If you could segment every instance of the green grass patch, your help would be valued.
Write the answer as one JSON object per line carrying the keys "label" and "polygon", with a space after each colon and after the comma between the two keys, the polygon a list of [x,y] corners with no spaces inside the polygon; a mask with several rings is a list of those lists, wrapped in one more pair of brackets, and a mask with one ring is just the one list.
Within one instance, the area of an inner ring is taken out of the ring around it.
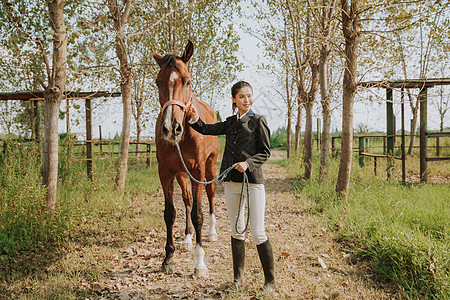
{"label": "green grass patch", "polygon": [[[409,299],[423,298],[432,299],[450,299],[450,207],[449,203],[450,188],[449,184],[439,184],[403,185],[394,180],[388,181],[379,176],[375,177],[371,168],[360,168],[354,159],[349,197],[346,203],[337,198],[335,192],[335,178],[337,178],[338,160],[331,160],[328,178],[323,179],[320,183],[316,180],[306,181],[299,179],[296,185],[298,191],[310,205],[312,212],[323,216],[329,227],[334,230],[338,239],[348,244],[351,251],[373,262],[374,268],[381,274],[393,280],[402,288]],[[303,170],[298,158],[280,162],[287,166],[293,176],[299,177]],[[318,164],[317,156],[314,164]]]}
{"label": "green grass patch", "polygon": [[[125,190],[121,192],[116,190],[114,183],[115,169],[115,160],[96,160],[94,166],[94,183],[86,178],[86,163],[72,161],[64,144],[60,145],[57,205],[55,212],[49,212],[46,207],[45,198],[45,188],[42,184],[40,155],[38,148],[15,147],[13,143],[6,142],[0,154],[0,224],[0,294],[4,294],[2,288],[30,276],[34,276],[54,263],[62,254],[65,245],[72,242],[105,247],[106,244],[117,245],[140,238],[144,238],[148,231],[156,227],[160,228],[165,225],[162,218],[163,204],[152,200],[152,194],[160,187],[156,162],[150,168],[146,168],[146,160],[130,161]],[[71,287],[63,288],[65,294],[77,298],[81,295],[75,284]],[[68,271],[63,274],[57,272],[51,276],[65,276],[67,281],[78,281],[77,276],[72,276]],[[89,269],[86,274],[97,272]],[[82,151],[79,147],[71,151]]]}

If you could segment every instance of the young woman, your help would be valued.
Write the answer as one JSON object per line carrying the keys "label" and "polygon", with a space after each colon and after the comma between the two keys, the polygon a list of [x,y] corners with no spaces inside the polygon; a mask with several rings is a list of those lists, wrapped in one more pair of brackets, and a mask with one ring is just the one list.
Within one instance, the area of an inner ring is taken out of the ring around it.
{"label": "young woman", "polygon": [[[251,85],[244,81],[238,81],[231,89],[233,112],[237,110],[237,114],[229,117],[224,121],[213,124],[205,124],[198,116],[192,105],[188,115],[190,126],[200,133],[206,135],[226,135],[226,141],[220,173],[232,166],[236,166],[228,175],[224,181],[225,197],[227,212],[232,233],[231,239],[233,263],[234,279],[237,288],[242,287],[244,283],[245,236],[243,232],[244,226],[244,209],[239,207],[240,197],[243,179],[243,172],[247,172],[249,183],[249,221],[253,240],[256,245],[265,276],[264,288],[270,292],[276,289],[273,254],[271,244],[265,233],[264,217],[265,209],[265,191],[263,174],[261,166],[270,156],[270,133],[265,116],[256,115],[251,109],[253,102],[253,91]],[[236,223],[238,212],[240,212],[238,227],[236,232]]]}

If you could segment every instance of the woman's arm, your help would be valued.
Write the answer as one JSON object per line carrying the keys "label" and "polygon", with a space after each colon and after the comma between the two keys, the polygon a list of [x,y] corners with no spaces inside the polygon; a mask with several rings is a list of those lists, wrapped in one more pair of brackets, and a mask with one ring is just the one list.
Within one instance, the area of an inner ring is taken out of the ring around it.
{"label": "woman's arm", "polygon": [[248,166],[249,171],[252,172],[259,168],[263,163],[267,161],[271,154],[270,149],[270,130],[268,126],[266,118],[262,116],[259,120],[258,133],[259,137],[258,146],[258,150],[256,154],[252,156],[245,160]]}
{"label": "woman's arm", "polygon": [[198,115],[196,110],[192,105],[189,112],[187,116],[185,117],[190,118],[188,122],[191,127],[198,132],[204,135],[220,135],[225,134],[225,131],[227,126],[226,122],[220,122],[213,124],[205,124]]}

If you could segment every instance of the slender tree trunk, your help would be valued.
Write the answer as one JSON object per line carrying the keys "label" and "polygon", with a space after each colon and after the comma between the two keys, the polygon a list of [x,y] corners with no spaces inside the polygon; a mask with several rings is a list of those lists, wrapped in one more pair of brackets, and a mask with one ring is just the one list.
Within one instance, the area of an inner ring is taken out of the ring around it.
{"label": "slender tree trunk", "polygon": [[139,156],[139,151],[140,147],[139,143],[141,140],[141,138],[142,128],[140,119],[136,119],[137,135],[136,142],[137,140],[138,144],[136,144],[136,148],[137,156]]}
{"label": "slender tree trunk", "polygon": [[285,21],[284,32],[284,48],[285,62],[284,66],[285,70],[285,79],[286,99],[286,103],[288,111],[287,116],[286,140],[286,144],[287,158],[291,158],[291,139],[292,141],[291,133],[292,121],[291,123],[292,115],[292,103],[290,83],[290,72],[291,64],[289,60],[289,56],[287,43],[288,39],[287,30],[287,25]]}
{"label": "slender tree trunk", "polygon": [[44,144],[43,167],[43,183],[47,188],[46,200],[48,209],[54,210],[56,206],[57,180],[58,174],[58,124],[59,110],[65,88],[66,70],[67,38],[66,30],[64,20],[64,12],[65,0],[47,1],[49,12],[50,23],[53,31],[53,60],[51,73],[48,64],[48,85],[45,92],[44,121]]}
{"label": "slender tree trunk", "polygon": [[300,94],[298,94],[297,99],[297,105],[298,103],[297,110],[297,119],[295,129],[295,147],[294,145],[295,154],[297,154],[299,153],[301,137],[301,130],[302,114],[303,104],[301,100]]}
{"label": "slender tree trunk", "polygon": [[287,130],[287,158],[290,158],[291,156],[291,152],[292,136],[291,132],[292,126],[291,109],[288,109],[288,115]]}
{"label": "slender tree trunk", "polygon": [[130,134],[130,127],[132,115],[131,110],[131,67],[128,62],[126,38],[124,33],[124,29],[130,10],[131,0],[126,0],[125,8],[122,14],[120,6],[109,0],[109,7],[114,23],[114,27],[116,34],[116,54],[120,63],[120,69],[121,81],[120,83],[122,95],[123,109],[123,118],[121,139],[120,148],[120,156],[118,162],[115,182],[118,189],[123,190],[125,186],[125,182],[127,171]]}
{"label": "slender tree trunk", "polygon": [[407,154],[410,155],[412,154],[414,150],[415,136],[417,126],[418,112],[418,105],[414,106],[415,105],[411,105],[412,115],[411,127],[411,131],[410,134],[411,134],[409,146]]}
{"label": "slender tree trunk", "polygon": [[314,102],[310,101],[305,104],[305,125],[304,148],[304,155],[305,175],[305,179],[312,179],[312,153],[313,145],[312,122],[312,117],[313,103]]}
{"label": "slender tree trunk", "polygon": [[341,0],[342,14],[342,28],[345,39],[345,47],[344,54],[346,58],[343,82],[343,99],[342,132],[341,151],[338,178],[336,188],[336,192],[347,201],[351,173],[352,153],[353,125],[353,112],[354,96],[357,90],[356,81],[357,61],[360,23],[359,14],[359,0],[352,0],[350,9],[348,5],[348,0]]}
{"label": "slender tree trunk", "polygon": [[[306,48],[304,57],[305,65],[300,70],[300,80],[302,81],[300,94],[305,106],[305,123],[304,150],[305,179],[312,179],[312,161],[313,143],[312,120],[312,111],[319,84],[319,66],[317,59],[313,53],[312,44],[312,35],[317,33],[313,29],[309,11],[307,14],[306,29]],[[307,63],[311,70],[311,74],[309,91],[306,91],[304,81],[305,83],[305,78],[304,71]]]}
{"label": "slender tree trunk", "polygon": [[329,52],[327,48],[322,48],[321,50],[319,68],[319,79],[321,96],[322,112],[323,125],[322,132],[320,148],[320,169],[319,180],[322,176],[326,176],[328,172],[328,167],[330,151],[330,138],[331,116],[330,98],[328,88],[328,78],[327,74],[328,68],[328,62]]}

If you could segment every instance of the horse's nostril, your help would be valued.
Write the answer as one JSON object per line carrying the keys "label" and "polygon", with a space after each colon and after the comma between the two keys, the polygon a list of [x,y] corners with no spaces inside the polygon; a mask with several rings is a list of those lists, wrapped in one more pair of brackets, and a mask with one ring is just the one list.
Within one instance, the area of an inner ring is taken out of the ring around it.
{"label": "horse's nostril", "polygon": [[183,129],[181,125],[179,123],[175,123],[174,126],[174,135],[177,136],[181,134],[182,133],[182,129]]}
{"label": "horse's nostril", "polygon": [[163,135],[168,136],[169,132],[169,131],[166,126],[163,125],[162,128]]}

